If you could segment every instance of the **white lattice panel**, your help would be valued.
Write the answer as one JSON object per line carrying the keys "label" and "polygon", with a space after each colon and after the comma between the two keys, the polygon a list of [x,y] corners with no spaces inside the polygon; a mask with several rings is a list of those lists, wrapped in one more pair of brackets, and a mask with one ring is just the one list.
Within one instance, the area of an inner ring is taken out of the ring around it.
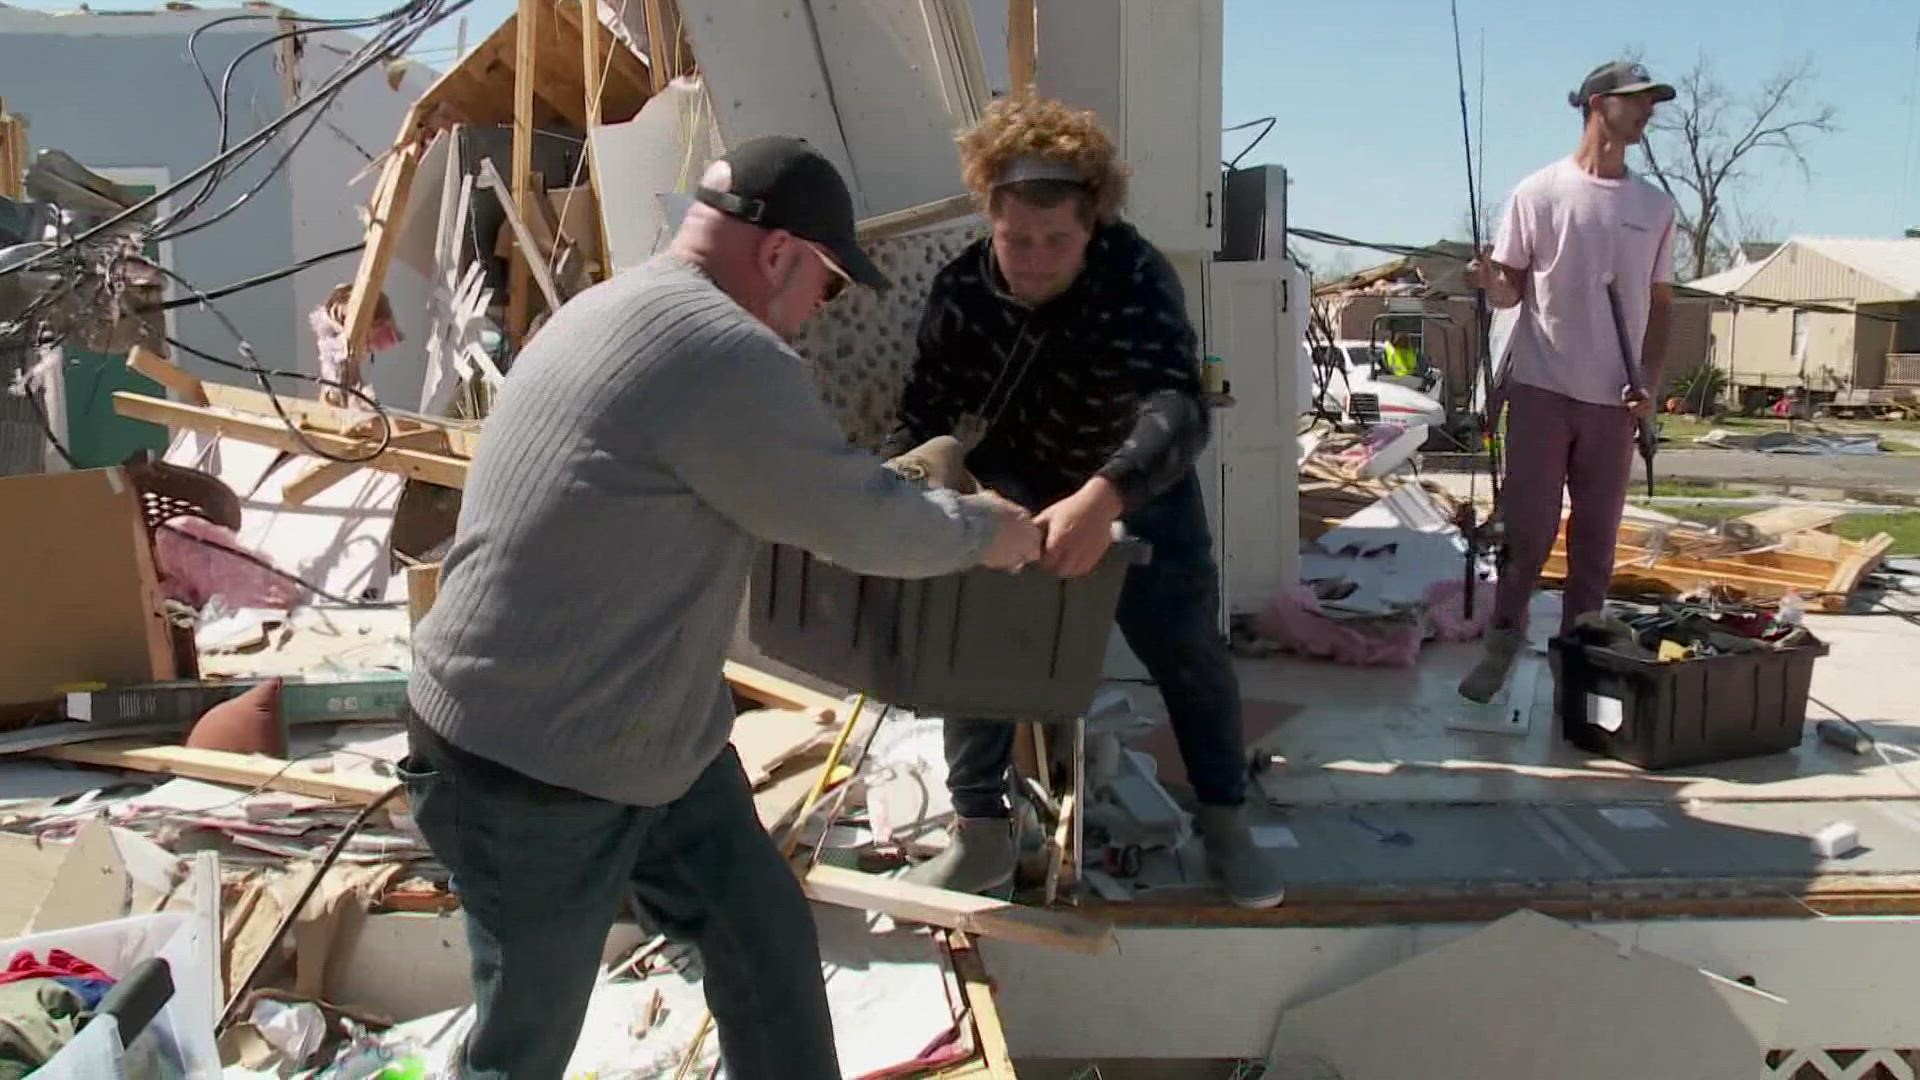
{"label": "white lattice panel", "polygon": [[865,249],[894,284],[883,293],[855,288],[806,325],[794,345],[813,365],[822,393],[854,444],[873,450],[891,432],[899,399],[915,357],[915,336],[933,276],[981,234],[982,222],[975,214],[927,229],[874,242]]}
{"label": "white lattice panel", "polygon": [[1920,1050],[1870,1049],[1815,1049],[1777,1052],[1769,1056],[1768,1068],[1764,1075],[1772,1080],[1915,1080],[1920,1073]]}

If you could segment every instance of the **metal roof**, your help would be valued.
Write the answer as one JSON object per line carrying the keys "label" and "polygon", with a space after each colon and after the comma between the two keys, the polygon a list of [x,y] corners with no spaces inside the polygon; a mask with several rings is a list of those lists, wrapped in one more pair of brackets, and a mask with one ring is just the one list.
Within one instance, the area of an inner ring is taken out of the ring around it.
{"label": "metal roof", "polygon": [[[1849,267],[1891,289],[1910,297],[1920,298],[1920,239],[1883,239],[1802,237],[1795,238],[1782,248],[1798,246]],[[1777,252],[1765,262],[1771,262],[1779,256]]]}

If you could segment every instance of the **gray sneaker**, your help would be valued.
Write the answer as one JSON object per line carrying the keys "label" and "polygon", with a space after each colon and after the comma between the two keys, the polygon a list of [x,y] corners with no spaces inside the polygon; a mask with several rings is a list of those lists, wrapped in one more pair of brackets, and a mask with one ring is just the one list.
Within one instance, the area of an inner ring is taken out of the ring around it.
{"label": "gray sneaker", "polygon": [[970,894],[1000,894],[1010,891],[1014,876],[1016,851],[1012,823],[1009,818],[958,818],[951,827],[949,843],[945,851],[908,871],[903,880],[918,884]]}
{"label": "gray sneaker", "polygon": [[1275,907],[1283,901],[1285,889],[1278,867],[1253,841],[1246,820],[1246,806],[1210,806],[1202,805],[1197,816],[1209,870],[1218,877],[1232,902],[1237,906],[1256,909]]}
{"label": "gray sneaker", "polygon": [[1482,703],[1490,702],[1505,685],[1519,653],[1526,647],[1527,640],[1523,631],[1509,629],[1488,631],[1482,656],[1459,685],[1459,694],[1471,700]]}

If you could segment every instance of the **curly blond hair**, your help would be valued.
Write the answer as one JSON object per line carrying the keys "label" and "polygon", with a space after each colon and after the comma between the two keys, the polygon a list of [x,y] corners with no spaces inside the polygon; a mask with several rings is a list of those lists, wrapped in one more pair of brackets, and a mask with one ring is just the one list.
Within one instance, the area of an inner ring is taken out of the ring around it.
{"label": "curly blond hair", "polygon": [[1113,143],[1092,111],[1074,109],[1061,102],[1026,93],[993,102],[977,125],[957,139],[965,186],[987,206],[994,181],[1012,162],[1024,156],[1071,164],[1083,178],[1089,207],[1097,222],[1110,222],[1116,219],[1127,198],[1129,168],[1120,160]]}

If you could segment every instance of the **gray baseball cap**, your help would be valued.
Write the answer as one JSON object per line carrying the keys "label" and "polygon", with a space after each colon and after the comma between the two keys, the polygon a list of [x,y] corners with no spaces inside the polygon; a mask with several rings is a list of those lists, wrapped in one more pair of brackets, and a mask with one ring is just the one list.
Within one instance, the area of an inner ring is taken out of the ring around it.
{"label": "gray baseball cap", "polygon": [[1655,81],[1644,65],[1634,61],[1618,60],[1598,66],[1585,77],[1579,89],[1569,94],[1569,104],[1577,108],[1583,106],[1593,95],[1624,95],[1652,92],[1655,102],[1667,102],[1676,98],[1676,91],[1671,85]]}

